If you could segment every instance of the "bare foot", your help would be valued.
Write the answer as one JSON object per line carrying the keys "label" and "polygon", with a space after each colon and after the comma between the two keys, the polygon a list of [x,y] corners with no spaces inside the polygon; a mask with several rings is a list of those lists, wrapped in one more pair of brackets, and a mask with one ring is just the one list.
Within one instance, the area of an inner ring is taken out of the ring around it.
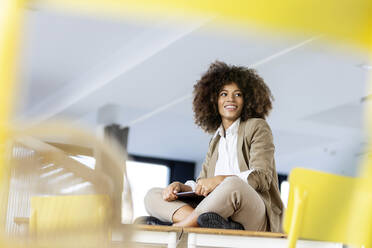
{"label": "bare foot", "polygon": [[194,211],[184,219],[181,221],[173,224],[173,226],[184,227],[198,227],[197,220],[197,219],[199,215]]}
{"label": "bare foot", "polygon": [[186,205],[180,208],[173,214],[172,219],[173,223],[177,223],[183,221],[185,219],[192,213],[194,209],[190,206],[188,205]]}

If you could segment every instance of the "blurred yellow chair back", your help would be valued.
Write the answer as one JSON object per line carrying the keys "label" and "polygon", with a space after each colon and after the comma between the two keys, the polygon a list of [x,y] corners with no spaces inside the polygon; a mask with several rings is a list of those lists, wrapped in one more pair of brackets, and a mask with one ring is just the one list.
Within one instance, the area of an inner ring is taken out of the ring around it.
{"label": "blurred yellow chair back", "polygon": [[70,195],[68,196],[37,196],[31,198],[30,234],[35,238],[37,247],[59,246],[64,247],[109,247],[111,240],[111,232],[110,228],[111,208],[110,198],[106,195]]}
{"label": "blurred yellow chair back", "polygon": [[[16,130],[9,145],[8,162],[10,171],[9,176],[9,186],[7,191],[0,187],[0,197],[7,196],[9,200],[5,201],[7,211],[4,214],[6,218],[5,226],[6,230],[0,238],[0,247],[109,247],[111,243],[111,229],[120,226],[122,222],[129,223],[132,218],[131,197],[130,190],[125,168],[125,155],[123,151],[119,152],[121,148],[115,144],[114,140],[100,140],[80,128],[69,126],[63,123],[46,123],[41,126]],[[11,244],[6,246],[1,244],[2,240]],[[125,233],[127,240],[129,235],[129,228]]]}
{"label": "blurred yellow chair back", "polygon": [[354,235],[367,230],[358,230],[358,228],[350,230],[349,224],[354,215],[359,215],[353,209],[354,205],[352,201],[354,192],[358,179],[354,178],[336,175],[300,168],[295,168],[291,173],[289,177],[290,189],[288,200],[288,207],[285,215],[284,224],[284,231],[288,233],[289,247],[295,247],[297,238],[333,242],[363,246],[365,241],[361,235]]}

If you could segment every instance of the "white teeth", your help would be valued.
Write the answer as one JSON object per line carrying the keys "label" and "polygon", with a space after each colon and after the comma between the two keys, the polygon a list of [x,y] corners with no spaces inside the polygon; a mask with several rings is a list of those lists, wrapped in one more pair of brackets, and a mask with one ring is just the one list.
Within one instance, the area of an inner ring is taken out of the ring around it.
{"label": "white teeth", "polygon": [[229,105],[224,107],[227,109],[236,109],[238,107]]}

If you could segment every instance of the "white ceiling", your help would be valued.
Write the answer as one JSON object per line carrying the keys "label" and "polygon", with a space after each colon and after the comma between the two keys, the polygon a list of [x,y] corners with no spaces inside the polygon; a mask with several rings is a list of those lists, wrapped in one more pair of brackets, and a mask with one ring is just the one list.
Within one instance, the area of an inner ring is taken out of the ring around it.
{"label": "white ceiling", "polygon": [[362,118],[363,108],[361,98],[368,95],[366,89],[368,72],[358,65],[369,63],[365,53],[340,44],[326,43],[326,37],[309,37],[305,36],[287,37],[278,34],[259,31],[254,27],[222,29],[213,18],[197,19],[181,22],[172,19],[139,21],[127,18],[119,20],[98,18],[57,12],[44,9],[27,10],[22,47],[20,69],[21,92],[17,108],[16,120],[31,120],[35,122],[58,118],[66,118],[94,128],[103,123],[97,120],[99,109],[112,114],[111,119],[120,124],[130,126],[128,149],[130,153],[159,157],[194,161],[200,164],[205,155],[210,137],[194,125],[191,101],[191,94],[195,83],[211,62],[217,59],[228,63],[255,67],[271,89],[275,99],[273,110],[268,120],[273,130],[276,149],[277,170],[286,173],[296,165],[354,176],[365,141]]}

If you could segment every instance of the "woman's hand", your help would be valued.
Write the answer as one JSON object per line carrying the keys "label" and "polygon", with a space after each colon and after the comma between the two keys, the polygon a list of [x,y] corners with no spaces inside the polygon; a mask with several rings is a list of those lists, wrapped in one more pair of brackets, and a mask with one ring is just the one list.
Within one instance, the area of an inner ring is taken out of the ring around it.
{"label": "woman's hand", "polygon": [[216,177],[209,178],[199,179],[196,187],[195,192],[197,195],[201,195],[206,196],[216,188],[227,176],[214,176]]}
{"label": "woman's hand", "polygon": [[177,199],[178,198],[176,194],[177,193],[179,192],[190,191],[192,190],[190,186],[182,184],[183,183],[177,182],[173,182],[164,189],[162,193],[162,196],[165,201],[173,201]]}
{"label": "woman's hand", "polygon": [[168,201],[173,201],[177,199],[177,197],[176,193],[180,192],[181,190],[181,183],[179,182],[173,182],[164,189],[162,193],[163,200]]}

